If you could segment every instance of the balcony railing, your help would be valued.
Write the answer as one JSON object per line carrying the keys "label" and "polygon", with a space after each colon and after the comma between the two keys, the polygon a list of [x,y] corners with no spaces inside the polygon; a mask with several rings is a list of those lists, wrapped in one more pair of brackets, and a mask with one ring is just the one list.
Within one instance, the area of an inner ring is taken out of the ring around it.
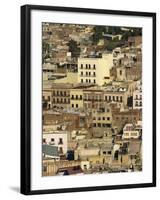
{"label": "balcony railing", "polygon": [[96,70],[96,67],[89,67],[91,68],[87,67],[88,68],[84,67],[80,67],[81,70]]}
{"label": "balcony railing", "polygon": [[80,77],[96,77],[96,75],[95,74],[89,75],[91,74],[85,75],[87,74],[80,74]]}
{"label": "balcony railing", "polygon": [[92,101],[101,102],[103,100],[101,99],[92,99],[84,98],[84,101]]}

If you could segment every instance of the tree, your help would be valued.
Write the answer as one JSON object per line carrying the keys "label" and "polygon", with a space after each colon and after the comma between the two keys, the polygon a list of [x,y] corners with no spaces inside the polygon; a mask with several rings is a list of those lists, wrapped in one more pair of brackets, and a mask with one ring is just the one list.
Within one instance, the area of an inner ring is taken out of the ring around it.
{"label": "tree", "polygon": [[71,39],[68,43],[69,49],[70,53],[71,51],[72,57],[76,58],[79,57],[80,53],[80,48],[77,43],[77,42]]}
{"label": "tree", "polygon": [[111,51],[118,46],[118,42],[113,41],[109,41],[109,43],[107,45],[107,50]]}
{"label": "tree", "polygon": [[50,47],[48,43],[44,41],[42,43],[42,63],[46,62],[45,61],[45,59],[50,58]]}
{"label": "tree", "polygon": [[91,38],[93,43],[93,44],[97,44],[98,41],[103,38],[103,33],[106,32],[106,27],[104,26],[95,26],[93,30],[94,30],[94,33]]}
{"label": "tree", "polygon": [[106,33],[114,35],[122,34],[121,28],[117,26],[113,27],[114,26],[109,26],[108,28],[108,32]]}

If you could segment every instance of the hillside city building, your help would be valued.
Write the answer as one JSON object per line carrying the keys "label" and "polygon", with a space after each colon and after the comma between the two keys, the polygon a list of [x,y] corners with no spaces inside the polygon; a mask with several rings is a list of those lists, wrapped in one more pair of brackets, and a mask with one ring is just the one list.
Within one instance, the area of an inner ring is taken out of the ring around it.
{"label": "hillside city building", "polygon": [[142,31],[140,28],[120,27],[116,28],[107,26],[102,29],[97,26],[89,25],[42,23],[42,62],[43,83],[42,90],[42,163],[42,176],[78,175],[83,174],[105,173],[142,171],[142,140],[143,136],[142,115],[143,106],[142,59]]}

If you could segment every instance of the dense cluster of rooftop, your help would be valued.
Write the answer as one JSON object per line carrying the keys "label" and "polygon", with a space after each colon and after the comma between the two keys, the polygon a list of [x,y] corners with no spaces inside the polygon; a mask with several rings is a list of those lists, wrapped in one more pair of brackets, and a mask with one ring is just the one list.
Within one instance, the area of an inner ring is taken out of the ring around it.
{"label": "dense cluster of rooftop", "polygon": [[107,27],[87,25],[59,24],[43,23],[42,26],[43,59],[43,89],[42,96],[43,118],[43,137],[42,141],[43,163],[43,176],[56,175],[66,175],[119,172],[142,171],[142,37],[141,28],[111,27]]}

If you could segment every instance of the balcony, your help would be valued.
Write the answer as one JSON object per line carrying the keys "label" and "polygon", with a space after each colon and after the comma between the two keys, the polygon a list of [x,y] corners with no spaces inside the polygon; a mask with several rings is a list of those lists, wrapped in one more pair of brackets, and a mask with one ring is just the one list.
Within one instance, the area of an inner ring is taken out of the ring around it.
{"label": "balcony", "polygon": [[89,74],[87,75],[85,74],[80,74],[80,77],[96,77],[96,74],[91,74],[93,75]]}
{"label": "balcony", "polygon": [[100,102],[103,100],[101,99],[92,99],[84,98],[84,101],[89,101]]}

